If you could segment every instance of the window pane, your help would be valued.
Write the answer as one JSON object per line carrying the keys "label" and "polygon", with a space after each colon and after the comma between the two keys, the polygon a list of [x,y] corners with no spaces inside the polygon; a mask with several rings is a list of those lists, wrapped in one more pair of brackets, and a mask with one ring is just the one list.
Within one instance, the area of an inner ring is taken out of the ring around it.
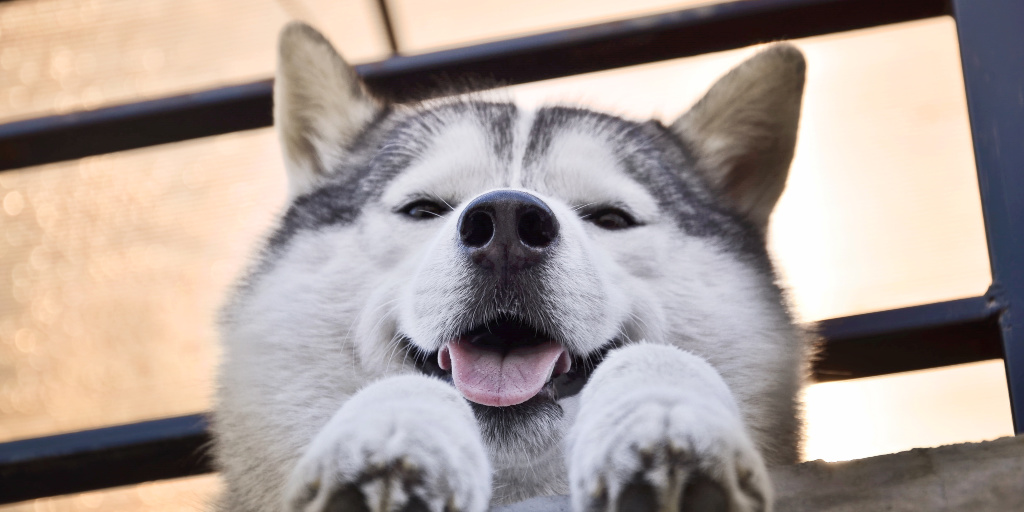
{"label": "window pane", "polygon": [[295,18],[310,20],[320,27],[352,62],[380,59],[389,52],[375,0],[300,0],[283,2],[257,0],[16,0],[0,3],[0,121],[81,110],[267,78],[274,73],[277,31],[284,23]]}
{"label": "window pane", "polygon": [[807,414],[805,456],[807,460],[823,459],[830,461],[855,459],[907,450],[916,447],[931,447],[970,441],[979,441],[1014,435],[1005,373],[1002,361],[990,361],[933,370],[910,372],[889,376],[819,384],[809,387],[803,395]]}
{"label": "window pane", "polygon": [[0,441],[207,410],[217,352],[213,319],[230,283],[247,262],[255,239],[267,230],[284,196],[285,183],[275,136],[268,129],[0,173],[0,247],[0,383]]}
{"label": "window pane", "polygon": [[0,507],[0,512],[71,512],[101,510],[106,511],[129,512],[192,512],[214,510],[213,505],[222,485],[220,479],[215,475],[202,476],[155,482],[107,490],[83,493],[72,495],[41,499]]}
{"label": "window pane", "polygon": [[388,0],[400,50],[408,52],[421,52],[444,47],[460,46],[479,41],[501,39],[526,34],[597,23],[683,9],[701,4],[718,3],[705,0],[637,0],[626,2],[619,0],[494,0],[483,2],[471,0]]}
{"label": "window pane", "polygon": [[[268,129],[0,173],[0,441],[207,410],[217,354],[213,318],[231,280],[245,266],[256,239],[268,228],[284,197],[284,182],[276,141]],[[947,18],[798,41],[809,58],[808,86],[800,139],[790,183],[771,225],[771,245],[801,318],[811,320],[982,294],[990,280],[953,23]],[[273,38],[287,14],[258,14],[263,3],[181,2],[95,0],[87,5],[131,10],[142,4],[167,7],[150,18],[122,16],[122,25],[105,25],[108,15],[92,17],[77,30],[58,30],[61,8],[85,2],[42,0],[17,0],[0,4],[0,115],[8,118],[123,101],[268,76],[273,68]],[[516,87],[513,94],[530,103],[546,98],[579,101],[635,116],[662,114],[668,121],[684,110],[714,79],[752,51],[748,49]],[[942,442],[985,438],[1009,424],[1005,390],[983,385],[974,415],[988,420],[942,438]],[[927,412],[894,406],[884,409],[912,427],[959,414],[964,402],[946,398],[938,387],[915,385],[928,391]],[[814,386],[807,401],[812,408],[858,393],[878,406],[901,392],[872,394],[872,380]],[[420,39],[425,47],[548,27],[524,22],[504,29],[496,25],[483,35],[451,32],[452,38]],[[999,380],[991,363],[978,373],[943,370],[947,383]],[[897,450],[934,440],[896,435],[870,449]],[[593,22],[594,11],[580,10],[571,17],[543,16],[553,24]],[[47,500],[62,507],[101,508],[93,498]],[[31,7],[44,22],[31,21],[44,35],[19,34]],[[178,21],[176,10],[209,14],[206,24]],[[132,39],[115,35],[143,21],[150,24]],[[205,46],[180,43],[191,30],[204,35]],[[66,61],[85,78],[60,80]],[[345,36],[327,31],[350,57]],[[224,18],[245,28],[224,31]],[[901,386],[902,376],[886,378],[887,386]]]}

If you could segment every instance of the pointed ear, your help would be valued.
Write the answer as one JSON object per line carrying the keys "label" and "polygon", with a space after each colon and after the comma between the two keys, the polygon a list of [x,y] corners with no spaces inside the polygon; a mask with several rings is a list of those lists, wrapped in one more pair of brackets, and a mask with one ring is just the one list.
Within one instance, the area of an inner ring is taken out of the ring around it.
{"label": "pointed ear", "polygon": [[276,128],[281,142],[289,178],[289,186],[292,198],[308,191],[319,181],[334,172],[344,155],[346,148],[373,118],[381,108],[369,95],[356,73],[338,54],[331,45],[318,31],[301,22],[292,22],[282,30],[279,42],[278,64],[274,88],[274,115]]}
{"label": "pointed ear", "polygon": [[722,77],[692,109],[673,123],[671,129],[689,146],[697,160],[697,167],[707,180],[735,209],[763,231],[767,226],[769,216],[783,190],[794,151],[805,73],[805,61],[800,51],[790,44],[777,44],[757,54]]}

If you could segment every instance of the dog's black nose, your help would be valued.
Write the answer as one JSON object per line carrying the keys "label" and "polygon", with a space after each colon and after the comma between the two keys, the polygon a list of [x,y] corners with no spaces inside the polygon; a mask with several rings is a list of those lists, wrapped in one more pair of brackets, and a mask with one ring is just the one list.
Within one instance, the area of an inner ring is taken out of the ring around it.
{"label": "dog's black nose", "polygon": [[528,193],[514,190],[496,190],[479,196],[468,205],[461,215],[458,228],[462,244],[473,262],[489,270],[505,273],[517,271],[543,261],[557,241],[560,227],[554,214],[542,200]]}

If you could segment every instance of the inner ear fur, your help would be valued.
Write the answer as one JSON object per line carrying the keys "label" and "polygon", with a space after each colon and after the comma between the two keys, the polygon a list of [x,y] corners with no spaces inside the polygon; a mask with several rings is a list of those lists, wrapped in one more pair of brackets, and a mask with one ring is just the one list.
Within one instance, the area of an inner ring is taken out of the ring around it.
{"label": "inner ear fur", "polygon": [[381,107],[367,92],[365,86],[352,68],[340,56],[322,34],[305,23],[293,22],[284,27],[279,37],[278,62],[274,88],[274,120],[281,143],[289,179],[289,187],[293,197],[309,191],[321,179],[335,172],[348,146],[372,120]]}
{"label": "inner ear fur", "polygon": [[741,64],[717,81],[700,101],[671,125],[671,130],[684,141],[697,158],[697,167],[711,186],[727,200],[735,210],[761,229],[766,229],[769,217],[783,190],[794,151],[805,78],[805,59],[797,48],[788,44],[776,44],[759,53]]}

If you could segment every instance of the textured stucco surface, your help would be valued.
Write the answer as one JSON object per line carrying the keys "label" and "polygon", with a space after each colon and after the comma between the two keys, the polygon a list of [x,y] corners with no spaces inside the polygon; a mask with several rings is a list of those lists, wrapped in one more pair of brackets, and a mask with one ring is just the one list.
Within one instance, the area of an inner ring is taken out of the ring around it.
{"label": "textured stucco surface", "polygon": [[915,512],[936,511],[1024,511],[1024,436],[1003,438],[988,442],[960,444],[928,449],[921,449],[851,461],[832,463],[817,461],[772,470],[777,496],[776,507],[777,511],[820,511],[824,512],[871,511]]}

